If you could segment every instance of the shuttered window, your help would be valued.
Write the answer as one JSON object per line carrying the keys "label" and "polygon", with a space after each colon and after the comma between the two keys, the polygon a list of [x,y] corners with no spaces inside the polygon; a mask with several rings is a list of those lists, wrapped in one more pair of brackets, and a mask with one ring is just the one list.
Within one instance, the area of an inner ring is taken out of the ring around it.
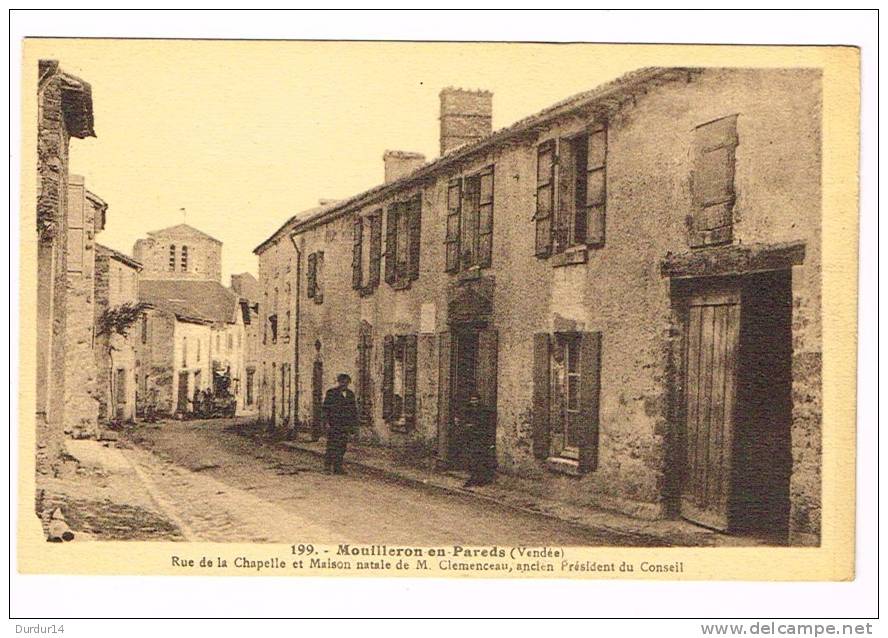
{"label": "shuttered window", "polygon": [[694,247],[722,244],[732,242],[733,207],[735,198],[734,184],[735,162],[735,150],[739,142],[737,134],[737,115],[732,115],[699,126],[694,130],[692,186],[692,209],[689,232],[689,245]]}
{"label": "shuttered window", "polygon": [[317,253],[310,253],[307,257],[307,280],[306,293],[308,298],[314,298],[316,293],[317,273]]}
{"label": "shuttered window", "polygon": [[415,427],[417,403],[416,399],[417,375],[417,346],[418,340],[416,335],[387,335],[383,342],[383,357],[384,361],[383,378],[383,417],[392,427],[410,429]]}
{"label": "shuttered window", "polygon": [[359,332],[358,337],[357,398],[359,419],[362,424],[367,425],[372,423],[371,369],[372,353],[372,334],[368,326],[362,326]]}
{"label": "shuttered window", "polygon": [[535,456],[541,459],[558,458],[575,461],[578,471],[593,471],[597,465],[598,449],[601,344],[601,332],[577,332],[552,335],[541,333],[534,335],[533,447]]}
{"label": "shuttered window", "polygon": [[555,167],[555,141],[551,140],[538,147],[537,162],[536,211],[534,216],[536,228],[535,247],[535,256],[543,258],[547,257],[551,254],[552,242],[552,219],[554,204]]}
{"label": "shuttered window", "polygon": [[358,215],[353,222],[353,249],[352,272],[352,287],[357,290],[361,290],[363,283],[362,245],[363,235],[363,219]]}
{"label": "shuttered window", "polygon": [[386,222],[385,279],[388,284],[396,286],[418,279],[420,273],[422,198],[418,193],[408,200],[392,203],[387,207]]}
{"label": "shuttered window", "polygon": [[480,189],[479,196],[478,223],[478,265],[483,268],[491,266],[492,260],[494,181],[493,165],[482,171],[479,177],[479,185]]}
{"label": "shuttered window", "polygon": [[584,175],[578,175],[579,180],[584,183],[584,188],[577,190],[581,194],[578,198],[577,209],[578,226],[582,224],[584,237],[578,237],[578,243],[583,241],[591,246],[603,246],[605,239],[606,188],[607,128],[600,128],[590,132],[586,140],[588,145],[586,150],[585,165],[586,170]]}
{"label": "shuttered window", "polygon": [[494,194],[494,169],[492,165],[471,176],[451,180],[448,186],[448,210],[445,242],[446,248],[446,259],[445,270],[450,273],[475,267],[485,268],[491,266],[492,256]]}
{"label": "shuttered window", "polygon": [[[313,299],[316,304],[321,304],[323,301],[323,261],[324,255],[323,251],[319,251],[311,253],[307,256],[307,280],[306,293],[308,297]],[[275,311],[277,308],[277,303],[275,300]]]}
{"label": "shuttered window", "polygon": [[455,272],[459,270],[460,256],[460,227],[461,191],[462,179],[457,179],[449,181],[447,199],[447,219],[445,243],[446,249],[446,263],[445,268],[446,272]]}
{"label": "shuttered window", "polygon": [[386,237],[385,260],[385,282],[391,285],[395,283],[397,279],[396,261],[397,259],[397,238],[398,226],[399,206],[397,203],[393,203],[388,206],[386,213]]}
{"label": "shuttered window", "polygon": [[382,248],[382,211],[379,211],[370,216],[370,244],[369,257],[368,288],[375,288],[379,285],[380,279],[380,267]]}
{"label": "shuttered window", "polygon": [[413,280],[418,279],[420,272],[421,242],[421,222],[422,204],[421,195],[417,194],[406,203],[408,242],[407,271],[406,275],[408,279]]}

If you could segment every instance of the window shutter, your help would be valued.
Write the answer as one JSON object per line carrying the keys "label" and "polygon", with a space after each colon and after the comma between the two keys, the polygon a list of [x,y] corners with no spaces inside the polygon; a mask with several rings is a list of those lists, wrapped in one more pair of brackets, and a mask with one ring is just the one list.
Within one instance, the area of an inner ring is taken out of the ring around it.
{"label": "window shutter", "polygon": [[543,333],[535,333],[533,341],[533,450],[535,456],[540,459],[546,459],[549,455],[549,415],[550,393],[550,361],[551,339],[549,334]]}
{"label": "window shutter", "polygon": [[592,130],[588,136],[586,186],[585,210],[586,220],[586,243],[591,246],[604,246],[605,237],[606,192],[607,128]]}
{"label": "window shutter", "polygon": [[536,226],[535,247],[535,256],[546,259],[551,253],[552,243],[552,217],[554,202],[555,141],[551,140],[538,147],[537,167],[536,210],[534,217]]}
{"label": "window shutter", "polygon": [[382,212],[381,210],[370,217],[370,252],[369,277],[368,286],[373,289],[379,285],[380,277],[381,246],[382,238]]}
{"label": "window shutter", "polygon": [[476,374],[478,395],[482,405],[494,414],[497,407],[498,331],[494,329],[483,329],[478,334],[478,343],[477,366]]}
{"label": "window shutter", "polygon": [[406,335],[403,340],[404,348],[404,396],[403,411],[406,427],[411,428],[415,427],[416,423],[416,415],[417,399],[416,395],[417,387],[417,335]]}
{"label": "window shutter", "polygon": [[310,298],[314,298],[316,290],[317,278],[317,253],[310,253],[307,257],[307,296]]}
{"label": "window shutter", "polygon": [[689,238],[689,243],[693,247],[726,243],[732,240],[733,207],[735,196],[734,187],[735,151],[738,141],[736,128],[737,116],[733,115],[696,127],[694,134],[694,165],[691,178],[692,190],[692,211]]}
{"label": "window shutter", "polygon": [[480,180],[480,196],[478,230],[478,263],[482,268],[491,266],[492,260],[493,223],[494,193],[494,167],[490,166],[481,173]]}
{"label": "window shutter", "polygon": [[478,220],[480,188],[480,181],[479,176],[475,175],[464,180],[463,186],[460,227],[461,234],[460,243],[460,267],[464,269],[474,266],[477,262]]}
{"label": "window shutter", "polygon": [[397,242],[398,216],[399,208],[397,203],[393,203],[388,206],[386,220],[385,272],[385,279],[386,283],[391,284],[395,283],[397,276]]}
{"label": "window shutter", "polygon": [[385,335],[383,342],[383,398],[382,411],[383,419],[387,420],[392,417],[393,405],[394,365],[394,337],[391,335]]}
{"label": "window shutter", "polygon": [[406,210],[408,217],[408,238],[409,252],[408,271],[407,275],[410,280],[414,280],[418,279],[420,273],[421,229],[422,198],[421,194],[417,194],[406,203]]}
{"label": "window shutter", "polygon": [[451,345],[451,332],[440,333],[439,338],[438,417],[438,460],[448,460],[449,454],[449,444],[448,435],[451,430],[451,415],[450,411],[452,370]]}
{"label": "window shutter", "polygon": [[446,272],[455,272],[459,271],[460,253],[460,223],[462,188],[462,179],[455,179],[450,181],[448,187],[447,204],[448,208],[445,243],[446,247],[446,263],[445,268]]}
{"label": "window shutter", "polygon": [[580,430],[579,463],[581,471],[592,471],[596,469],[598,460],[599,423],[599,406],[601,375],[601,350],[602,336],[600,332],[585,332],[581,334],[579,365],[580,369],[580,414],[583,426]]}
{"label": "window shutter", "polygon": [[353,250],[352,273],[352,287],[357,290],[361,290],[362,284],[362,245],[363,223],[362,219],[359,215],[354,221],[353,230]]}

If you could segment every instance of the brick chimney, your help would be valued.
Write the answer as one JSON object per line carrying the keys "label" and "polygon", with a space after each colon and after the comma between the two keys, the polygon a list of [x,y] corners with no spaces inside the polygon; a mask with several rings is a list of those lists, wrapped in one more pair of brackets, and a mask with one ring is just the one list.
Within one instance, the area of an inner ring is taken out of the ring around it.
{"label": "brick chimney", "polygon": [[481,139],[492,133],[492,93],[484,90],[470,90],[448,87],[440,91],[440,151],[442,155],[455,148]]}
{"label": "brick chimney", "polygon": [[414,171],[420,167],[425,163],[425,156],[419,153],[412,152],[387,150],[383,156],[385,172],[385,183],[389,183],[398,179]]}

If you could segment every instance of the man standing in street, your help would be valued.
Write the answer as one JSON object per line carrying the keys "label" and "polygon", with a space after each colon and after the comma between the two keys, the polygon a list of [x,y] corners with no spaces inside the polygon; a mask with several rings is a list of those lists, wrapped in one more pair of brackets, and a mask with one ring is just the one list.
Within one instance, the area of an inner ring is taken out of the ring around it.
{"label": "man standing in street", "polygon": [[325,463],[325,473],[344,474],[342,467],[343,458],[345,454],[349,433],[357,426],[357,409],[354,392],[348,387],[351,380],[348,374],[342,373],[337,376],[337,386],[328,390],[324,399],[323,406],[327,427],[327,433]]}

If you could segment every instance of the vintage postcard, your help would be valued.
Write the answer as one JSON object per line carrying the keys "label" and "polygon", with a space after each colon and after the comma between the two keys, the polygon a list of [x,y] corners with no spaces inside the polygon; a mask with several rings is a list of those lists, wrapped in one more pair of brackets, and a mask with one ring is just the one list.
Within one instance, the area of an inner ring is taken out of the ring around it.
{"label": "vintage postcard", "polygon": [[73,39],[27,38],[23,53],[18,566],[24,573],[303,576],[844,580],[853,579],[859,108],[859,50],[848,47],[669,46],[502,43]]}

